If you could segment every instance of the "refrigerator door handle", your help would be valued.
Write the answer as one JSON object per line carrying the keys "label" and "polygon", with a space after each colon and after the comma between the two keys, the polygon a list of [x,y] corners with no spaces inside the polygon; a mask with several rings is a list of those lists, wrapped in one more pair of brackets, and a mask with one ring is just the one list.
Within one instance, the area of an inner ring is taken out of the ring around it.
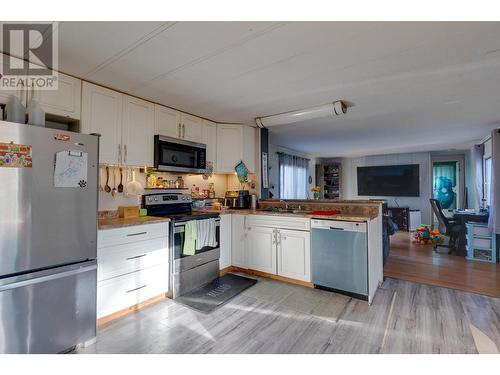
{"label": "refrigerator door handle", "polygon": [[92,265],[75,269],[62,272],[39,277],[37,278],[29,279],[11,283],[12,284],[0,285],[0,292],[26,286],[63,278],[69,276],[78,274],[98,269],[96,264],[92,264]]}

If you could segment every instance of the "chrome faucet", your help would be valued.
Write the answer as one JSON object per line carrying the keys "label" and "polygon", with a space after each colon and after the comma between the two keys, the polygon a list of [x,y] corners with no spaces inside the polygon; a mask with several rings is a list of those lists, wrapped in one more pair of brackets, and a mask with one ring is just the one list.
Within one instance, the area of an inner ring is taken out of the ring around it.
{"label": "chrome faucet", "polygon": [[289,208],[289,203],[286,201],[282,199],[279,200],[280,203],[284,203],[285,205],[285,209],[288,210]]}

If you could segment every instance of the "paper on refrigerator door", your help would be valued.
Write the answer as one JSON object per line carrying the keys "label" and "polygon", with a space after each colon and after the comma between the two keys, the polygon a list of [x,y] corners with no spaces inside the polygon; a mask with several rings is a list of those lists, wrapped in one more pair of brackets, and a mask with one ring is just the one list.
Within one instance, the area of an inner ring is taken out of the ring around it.
{"label": "paper on refrigerator door", "polygon": [[86,187],[87,183],[87,164],[88,156],[87,152],[67,150],[58,152],[56,154],[54,177],[54,187]]}

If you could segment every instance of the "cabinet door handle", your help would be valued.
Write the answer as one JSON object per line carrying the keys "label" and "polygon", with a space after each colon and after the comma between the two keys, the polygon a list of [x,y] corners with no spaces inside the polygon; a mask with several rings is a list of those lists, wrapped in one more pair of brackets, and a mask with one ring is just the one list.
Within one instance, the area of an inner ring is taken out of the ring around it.
{"label": "cabinet door handle", "polygon": [[118,144],[118,164],[121,164],[121,144]]}
{"label": "cabinet door handle", "polygon": [[124,148],[124,162],[126,165],[127,159],[127,146],[125,143]]}
{"label": "cabinet door handle", "polygon": [[182,133],[181,132],[181,123],[179,123],[178,126],[178,138],[181,138]]}
{"label": "cabinet door handle", "polygon": [[139,287],[126,291],[126,293],[131,293],[129,292],[137,291],[137,290],[145,288],[147,285],[144,285]]}
{"label": "cabinet door handle", "polygon": [[182,137],[184,140],[185,136],[185,124],[182,124]]}
{"label": "cabinet door handle", "polygon": [[141,254],[143,255],[139,255],[131,257],[126,258],[126,260],[131,260],[140,258],[146,256],[146,254]]}
{"label": "cabinet door handle", "polygon": [[135,233],[127,234],[127,236],[135,236],[147,234],[147,232],[145,231],[143,232],[139,232]]}

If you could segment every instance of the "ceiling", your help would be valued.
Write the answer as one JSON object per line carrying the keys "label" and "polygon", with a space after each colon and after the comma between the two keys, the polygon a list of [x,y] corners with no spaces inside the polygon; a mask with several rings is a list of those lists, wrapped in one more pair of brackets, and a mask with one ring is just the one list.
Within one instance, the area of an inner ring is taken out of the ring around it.
{"label": "ceiling", "polygon": [[274,138],[283,146],[316,156],[350,156],[463,148],[483,137],[500,122],[500,22],[437,22],[433,23],[413,22],[63,22],[58,24],[59,40],[59,69],[64,72],[219,122],[238,122],[252,124],[255,117],[283,112],[342,99],[354,104],[344,117],[322,119],[270,128]]}

